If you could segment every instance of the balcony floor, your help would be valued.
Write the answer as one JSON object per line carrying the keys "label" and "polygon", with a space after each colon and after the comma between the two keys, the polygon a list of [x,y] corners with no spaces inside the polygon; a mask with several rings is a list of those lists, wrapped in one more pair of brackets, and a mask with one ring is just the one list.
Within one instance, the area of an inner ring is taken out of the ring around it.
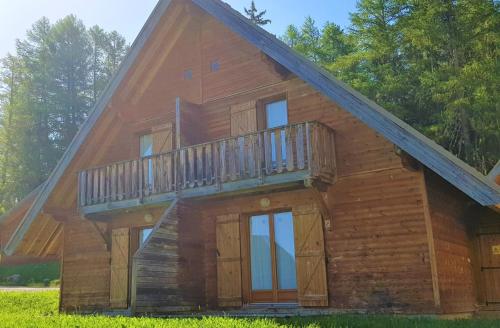
{"label": "balcony floor", "polygon": [[199,198],[222,197],[230,195],[248,194],[253,193],[264,192],[270,190],[304,187],[304,182],[311,178],[309,169],[298,171],[281,173],[273,175],[234,181],[228,181],[223,183],[182,189],[183,190],[162,193],[144,197],[142,199],[138,198],[119,200],[98,204],[84,206],[80,208],[81,213],[86,216],[98,215],[137,208],[145,206],[164,205],[169,203],[178,198]]}

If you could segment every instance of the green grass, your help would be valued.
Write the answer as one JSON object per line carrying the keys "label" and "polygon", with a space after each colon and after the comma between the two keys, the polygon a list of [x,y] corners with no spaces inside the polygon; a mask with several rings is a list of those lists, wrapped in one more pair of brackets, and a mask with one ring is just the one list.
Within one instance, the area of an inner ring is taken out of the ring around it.
{"label": "green grass", "polygon": [[500,327],[500,321],[488,320],[463,320],[451,321],[423,318],[410,318],[391,316],[369,316],[341,315],[325,317],[281,319],[238,319],[215,317],[196,319],[167,319],[118,317],[67,315],[58,313],[58,292],[0,292],[0,327],[17,327],[21,328],[30,327],[73,327],[86,328],[115,327],[119,328],[130,327],[157,327],[180,328],[197,327],[202,328],[238,328],[255,327],[259,328],[290,327],[348,327],[352,328],[357,327],[383,328],[400,327],[428,327],[432,328],[465,327],[476,327],[480,328],[493,327]]}
{"label": "green grass", "polygon": [[[59,262],[51,262],[49,263],[18,265],[8,265],[0,266],[0,285],[5,286],[42,286],[56,283],[59,277]],[[20,280],[16,283],[8,281],[8,277],[12,276],[17,274],[20,275]]]}

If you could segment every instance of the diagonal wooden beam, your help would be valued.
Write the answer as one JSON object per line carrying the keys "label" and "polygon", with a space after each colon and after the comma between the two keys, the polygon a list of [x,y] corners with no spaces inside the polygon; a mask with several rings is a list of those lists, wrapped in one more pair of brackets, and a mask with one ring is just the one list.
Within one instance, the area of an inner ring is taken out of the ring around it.
{"label": "diagonal wooden beam", "polygon": [[39,249],[37,256],[40,257],[47,255],[47,253],[50,248],[58,238],[62,235],[63,229],[63,224],[59,223],[47,240],[45,244]]}
{"label": "diagonal wooden beam", "polygon": [[43,224],[38,231],[39,232],[35,235],[37,236],[31,240],[28,248],[26,249],[25,254],[28,255],[32,253],[36,253],[37,252],[36,248],[38,247],[41,242],[44,235],[47,234],[47,230],[49,231],[54,228],[54,224],[56,226],[59,224],[54,221],[51,216],[46,214],[41,215],[45,220]]}
{"label": "diagonal wooden beam", "polygon": [[125,85],[120,93],[120,98],[127,99],[136,85],[142,82],[142,77],[145,71],[147,71],[148,67],[161,50],[161,48],[167,40],[165,36],[172,29],[183,10],[182,6],[174,6],[169,16],[169,18],[164,24],[160,24],[161,26],[159,30],[155,32],[155,36],[148,41],[149,49],[145,54],[138,59],[138,63],[135,69],[133,69],[131,76],[125,83]]}
{"label": "diagonal wooden beam", "polygon": [[145,72],[142,77],[140,83],[136,92],[132,92],[129,94],[133,95],[132,102],[133,105],[136,105],[149,87],[166,60],[172,51],[183,33],[191,20],[189,16],[185,16],[178,24],[173,32],[173,35],[165,36],[168,41],[166,45],[159,50],[159,59],[156,60],[150,69]]}

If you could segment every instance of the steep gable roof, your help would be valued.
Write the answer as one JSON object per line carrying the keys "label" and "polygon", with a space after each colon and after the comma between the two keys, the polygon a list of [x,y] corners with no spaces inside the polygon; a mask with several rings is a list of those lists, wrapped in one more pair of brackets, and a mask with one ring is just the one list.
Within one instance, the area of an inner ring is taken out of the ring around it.
{"label": "steep gable roof", "polygon": [[[274,36],[252,23],[228,5],[218,0],[190,0],[195,4],[221,22],[231,30],[245,39],[346,110],[370,127],[398,146],[479,203],[486,206],[500,204],[500,189],[477,171],[387,111],[295,52]],[[119,85],[137,58],[141,50],[172,1],[168,0],[160,0],[133,44],[129,53],[110,83],[98,101],[89,117],[80,129],[42,189],[9,242],[5,250],[6,254],[12,254],[25,233],[42,208],[52,191],[104,110]]]}

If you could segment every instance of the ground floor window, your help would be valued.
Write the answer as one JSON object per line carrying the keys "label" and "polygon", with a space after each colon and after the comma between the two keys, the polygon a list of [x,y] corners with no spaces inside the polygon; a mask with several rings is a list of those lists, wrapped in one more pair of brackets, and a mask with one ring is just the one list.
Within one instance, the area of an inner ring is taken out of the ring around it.
{"label": "ground floor window", "polygon": [[252,301],[257,302],[284,302],[296,300],[297,281],[296,274],[295,253],[293,219],[292,212],[282,212],[268,213],[250,216],[249,221],[249,240],[251,288],[252,292]]}
{"label": "ground floor window", "polygon": [[139,247],[142,246],[149,236],[153,230],[153,228],[143,228],[139,230]]}

